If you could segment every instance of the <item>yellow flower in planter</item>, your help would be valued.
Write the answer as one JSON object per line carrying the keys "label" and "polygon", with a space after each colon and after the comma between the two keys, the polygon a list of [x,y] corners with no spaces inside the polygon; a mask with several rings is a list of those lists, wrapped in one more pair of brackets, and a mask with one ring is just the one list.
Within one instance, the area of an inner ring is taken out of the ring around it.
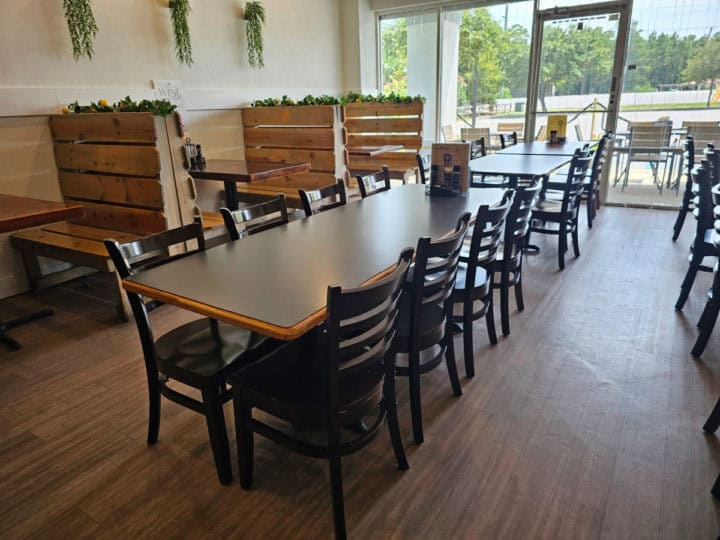
{"label": "yellow flower in planter", "polygon": [[106,99],[100,99],[98,103],[100,106],[104,107],[108,107],[109,105],[108,100]]}
{"label": "yellow flower in planter", "polygon": [[279,104],[279,100],[278,98],[274,98],[273,101],[274,104],[277,105]]}
{"label": "yellow flower in planter", "polygon": [[62,114],[70,114],[70,111],[68,107],[62,107],[61,110]]}

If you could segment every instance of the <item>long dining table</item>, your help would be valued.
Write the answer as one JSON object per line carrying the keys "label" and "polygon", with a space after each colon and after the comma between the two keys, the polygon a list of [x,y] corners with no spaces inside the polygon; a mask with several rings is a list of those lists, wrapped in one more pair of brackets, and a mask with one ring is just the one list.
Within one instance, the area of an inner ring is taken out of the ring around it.
{"label": "long dining table", "polygon": [[499,203],[505,191],[501,189],[473,189],[464,197],[431,197],[425,194],[425,186],[413,184],[396,188],[316,215],[268,230],[241,240],[224,244],[139,273],[123,281],[124,289],[281,340],[294,340],[325,320],[326,293],[329,285],[355,287],[381,277],[393,268],[402,249],[416,246],[419,237],[439,238],[453,231],[460,216],[466,211],[475,215],[480,205]]}
{"label": "long dining table", "polygon": [[526,180],[538,178],[547,178],[554,172],[572,161],[572,155],[501,154],[497,153],[470,160],[471,175],[496,176],[509,177],[511,186],[516,186],[519,180]]}
{"label": "long dining table", "polygon": [[532,142],[519,142],[518,144],[510,145],[495,153],[499,154],[526,155],[551,156],[573,156],[576,150],[581,149],[587,145],[591,148],[596,147],[599,141],[567,141],[563,143],[553,143],[538,141]]}

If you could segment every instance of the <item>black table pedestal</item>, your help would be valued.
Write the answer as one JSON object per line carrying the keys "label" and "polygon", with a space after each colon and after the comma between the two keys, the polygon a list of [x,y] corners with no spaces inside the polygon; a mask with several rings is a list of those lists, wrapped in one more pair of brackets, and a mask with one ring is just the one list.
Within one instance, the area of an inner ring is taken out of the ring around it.
{"label": "black table pedestal", "polygon": [[239,205],[238,198],[237,186],[235,181],[224,181],[225,199],[225,203],[227,208],[232,211],[237,210]]}
{"label": "black table pedestal", "polygon": [[21,350],[21,344],[7,335],[7,331],[22,325],[27,324],[36,320],[54,315],[54,310],[47,309],[19,318],[4,322],[0,321],[0,341],[12,350]]}

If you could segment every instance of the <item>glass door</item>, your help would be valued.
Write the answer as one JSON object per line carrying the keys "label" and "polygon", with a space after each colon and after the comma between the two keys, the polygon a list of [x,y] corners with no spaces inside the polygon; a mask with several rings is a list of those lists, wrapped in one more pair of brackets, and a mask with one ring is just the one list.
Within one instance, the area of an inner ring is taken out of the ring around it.
{"label": "glass door", "polygon": [[563,10],[541,11],[537,13],[535,25],[534,61],[530,74],[532,99],[528,106],[526,139],[547,140],[550,136],[547,127],[548,115],[562,115],[566,117],[566,139],[571,140],[595,140],[600,138],[605,130],[613,129],[616,121],[618,83],[616,73],[622,69],[624,57],[622,43],[618,42],[625,11],[615,6],[585,6]]}

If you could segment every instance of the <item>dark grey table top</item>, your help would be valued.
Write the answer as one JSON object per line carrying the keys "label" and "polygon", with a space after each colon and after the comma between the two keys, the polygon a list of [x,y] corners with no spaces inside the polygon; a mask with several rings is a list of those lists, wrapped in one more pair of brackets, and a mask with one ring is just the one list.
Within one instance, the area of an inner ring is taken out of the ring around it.
{"label": "dark grey table top", "polygon": [[469,161],[472,173],[479,174],[512,176],[526,178],[540,177],[549,175],[572,160],[571,155],[543,155],[509,154],[496,153]]}
{"label": "dark grey table top", "polygon": [[415,247],[420,236],[441,237],[453,230],[460,215],[468,210],[475,215],[480,205],[500,202],[504,189],[471,189],[467,198],[431,198],[425,195],[425,185],[406,185],[302,220],[296,221],[141,273],[124,281],[126,289],[280,339],[295,339],[325,319],[327,285],[358,286],[392,267],[403,247]]}
{"label": "dark grey table top", "polygon": [[569,141],[559,144],[550,144],[546,142],[539,142],[522,142],[508,147],[497,152],[499,154],[512,154],[535,155],[554,155],[572,156],[577,149],[581,149],[584,145],[589,144],[591,148],[597,145],[597,141]]}

